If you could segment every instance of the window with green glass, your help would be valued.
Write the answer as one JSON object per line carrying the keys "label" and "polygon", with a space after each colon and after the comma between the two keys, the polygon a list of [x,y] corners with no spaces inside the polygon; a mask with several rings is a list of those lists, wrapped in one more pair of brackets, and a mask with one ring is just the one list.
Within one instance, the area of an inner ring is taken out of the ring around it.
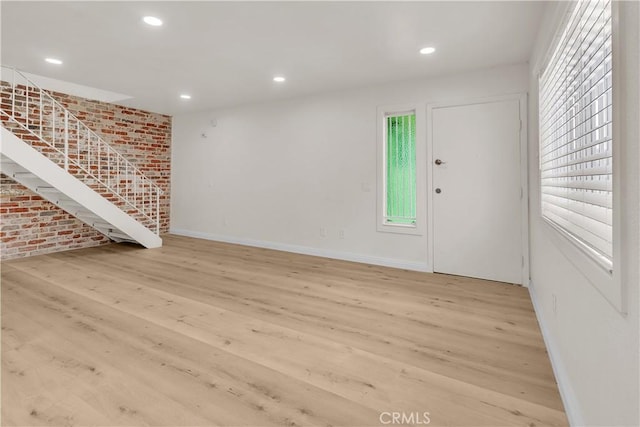
{"label": "window with green glass", "polygon": [[415,140],[416,128],[416,117],[415,112],[398,113],[385,116],[385,153],[386,167],[385,176],[386,182],[385,189],[386,193],[385,220],[387,224],[416,225],[416,144]]}

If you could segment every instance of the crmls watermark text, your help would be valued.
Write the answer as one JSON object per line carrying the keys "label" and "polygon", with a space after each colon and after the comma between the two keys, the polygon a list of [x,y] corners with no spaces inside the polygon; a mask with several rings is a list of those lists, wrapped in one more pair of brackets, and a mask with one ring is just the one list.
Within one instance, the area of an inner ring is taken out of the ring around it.
{"label": "crmls watermark text", "polygon": [[391,411],[389,412],[382,412],[379,416],[380,423],[386,425],[428,425],[431,421],[429,412],[399,412]]}

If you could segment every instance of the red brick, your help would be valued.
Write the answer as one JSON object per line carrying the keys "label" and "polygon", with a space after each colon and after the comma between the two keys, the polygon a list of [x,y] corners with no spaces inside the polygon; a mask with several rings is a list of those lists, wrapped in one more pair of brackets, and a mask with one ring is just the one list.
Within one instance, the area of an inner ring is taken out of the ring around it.
{"label": "red brick", "polygon": [[8,248],[13,248],[25,246],[28,243],[24,241],[15,241],[17,242],[13,242],[5,246]]}
{"label": "red brick", "polygon": [[[171,117],[101,102],[88,100],[52,91],[51,95],[68,108],[73,115],[79,118],[90,128],[96,131],[109,143],[156,182],[168,194],[161,198],[162,213],[161,218],[162,231],[167,231],[169,226],[170,155],[171,133]],[[72,247],[90,247],[108,242],[107,238],[95,230],[85,225],[4,175],[0,175],[2,187],[15,192],[13,197],[0,201],[0,212],[2,220],[3,239],[12,238],[10,242],[0,242],[0,251],[4,259],[68,249]],[[54,161],[61,165],[60,157],[54,151],[23,131],[18,135],[29,140],[33,147],[51,156]],[[15,104],[24,106],[26,88],[22,87],[22,94],[17,97]],[[73,173],[86,177],[84,172],[72,168]],[[43,108],[43,115],[50,115],[51,108]],[[37,106],[31,105],[31,111],[39,115]],[[35,91],[29,89],[29,96],[34,98]],[[97,173],[97,166],[92,164],[92,172]],[[114,199],[118,205],[122,205],[122,200]],[[12,249],[8,248],[9,244],[19,245]],[[42,241],[37,244],[29,244],[36,241]],[[61,137],[60,129],[57,136]],[[19,118],[19,122],[26,123]]]}

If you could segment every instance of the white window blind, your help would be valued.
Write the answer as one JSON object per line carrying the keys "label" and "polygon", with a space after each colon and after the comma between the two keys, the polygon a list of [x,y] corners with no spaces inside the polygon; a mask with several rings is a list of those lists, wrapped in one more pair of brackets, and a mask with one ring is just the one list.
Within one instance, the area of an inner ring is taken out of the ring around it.
{"label": "white window blind", "polygon": [[610,0],[578,1],[570,13],[565,28],[554,49],[549,62],[541,76],[539,85],[541,200],[542,214],[553,226],[588,253],[608,270],[612,270],[613,258],[612,220],[613,214],[612,171],[612,28]]}

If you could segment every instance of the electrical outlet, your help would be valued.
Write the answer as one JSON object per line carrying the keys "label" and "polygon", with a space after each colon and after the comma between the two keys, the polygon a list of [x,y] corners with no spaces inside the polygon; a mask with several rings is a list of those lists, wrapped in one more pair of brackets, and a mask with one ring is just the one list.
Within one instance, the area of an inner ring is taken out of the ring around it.
{"label": "electrical outlet", "polygon": [[323,237],[327,237],[327,229],[324,227],[320,227],[320,236]]}
{"label": "electrical outlet", "polygon": [[338,232],[338,238],[340,239],[344,239],[345,235],[345,231],[342,229],[341,228]]}
{"label": "electrical outlet", "polygon": [[557,313],[557,298],[555,294],[552,294],[552,309],[555,316]]}

